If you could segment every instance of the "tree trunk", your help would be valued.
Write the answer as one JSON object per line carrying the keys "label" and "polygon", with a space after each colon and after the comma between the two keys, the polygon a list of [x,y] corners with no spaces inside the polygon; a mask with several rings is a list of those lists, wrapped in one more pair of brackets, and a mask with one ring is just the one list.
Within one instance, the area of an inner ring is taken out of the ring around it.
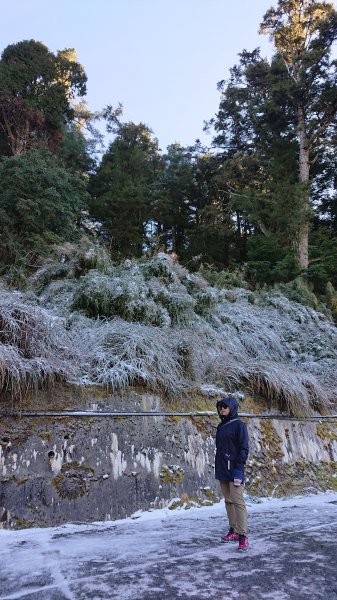
{"label": "tree trunk", "polygon": [[301,222],[299,227],[297,245],[297,257],[301,271],[305,273],[308,267],[308,248],[309,226],[310,191],[309,183],[310,175],[309,147],[305,123],[305,115],[303,107],[301,105],[298,109],[298,123],[299,145],[299,180],[303,185],[303,192],[302,201],[300,209],[301,213]]}
{"label": "tree trunk", "polygon": [[10,154],[13,156],[17,156],[23,154],[28,148],[28,143],[30,131],[30,127],[29,120],[24,116],[20,115],[21,119],[15,119],[15,115],[10,111],[7,113],[4,107],[1,112],[3,122],[1,126],[7,138],[7,142],[10,149]]}

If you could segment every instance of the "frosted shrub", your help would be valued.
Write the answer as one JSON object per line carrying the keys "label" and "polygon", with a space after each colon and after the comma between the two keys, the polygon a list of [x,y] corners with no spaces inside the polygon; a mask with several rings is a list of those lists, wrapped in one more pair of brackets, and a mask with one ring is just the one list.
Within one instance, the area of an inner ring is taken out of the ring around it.
{"label": "frosted shrub", "polygon": [[337,293],[334,287],[331,282],[328,282],[326,286],[325,295],[326,300],[329,307],[331,311],[333,317],[336,323],[337,317]]}
{"label": "frosted shrub", "polygon": [[58,381],[64,380],[64,375],[63,370],[52,365],[48,360],[41,358],[36,358],[28,359],[23,357],[17,348],[0,343],[0,392],[7,391],[11,392],[14,397],[19,398],[32,389],[36,389],[44,386],[46,387]]}
{"label": "frosted shrub", "polygon": [[162,305],[158,306],[150,296],[150,292],[141,273],[133,269],[128,276],[124,273],[119,276],[109,276],[93,271],[81,279],[73,301],[73,309],[77,310],[82,309],[88,317],[105,317],[109,318],[119,316],[127,321],[143,322],[158,326],[164,326],[170,323],[168,312]]}
{"label": "frosted shrub", "polygon": [[171,291],[164,288],[156,294],[155,299],[163,305],[167,310],[170,318],[173,324],[182,324],[194,320],[195,316],[194,310],[196,302],[192,297],[185,293]]}
{"label": "frosted shrub", "polygon": [[69,276],[69,266],[66,264],[58,260],[48,259],[43,264],[28,280],[27,285],[28,288],[33,289],[38,292],[43,290],[49,283],[55,280],[63,279]]}
{"label": "frosted shrub", "polygon": [[129,281],[120,277],[103,275],[99,272],[94,270],[82,278],[77,291],[74,296],[73,309],[83,309],[85,314],[90,317],[102,316],[103,317],[110,317],[118,315],[129,320],[132,316],[133,310],[128,304],[133,300],[146,296],[146,289],[144,285],[139,285],[139,281],[135,282],[133,279]]}
{"label": "frosted shrub", "polygon": [[194,294],[195,304],[195,312],[200,315],[207,315],[210,309],[216,306],[218,299],[218,293],[214,288],[208,287],[201,290]]}
{"label": "frosted shrub", "polygon": [[[157,329],[155,335],[152,327],[139,324],[124,323],[120,319],[100,325],[96,324],[94,331],[89,330],[86,340],[86,348],[81,341],[82,351],[87,362],[91,381],[116,389],[130,385],[137,385],[146,386],[153,390],[163,389],[168,392],[178,391],[183,385],[182,372],[178,359],[176,344],[172,337],[165,330]],[[81,330],[77,333],[81,337]]]}
{"label": "frosted shrub", "polygon": [[153,259],[140,264],[145,277],[148,279],[155,277],[157,278],[167,285],[171,283],[178,285],[182,282],[184,285],[186,278],[190,279],[192,277],[188,270],[177,262],[175,255],[170,255],[160,252]]}
{"label": "frosted shrub", "polygon": [[163,253],[159,253],[157,256],[143,264],[142,268],[145,278],[149,279],[153,277],[166,279],[169,283],[174,281],[173,262],[171,258],[167,255]]}
{"label": "frosted shrub", "polygon": [[217,288],[224,288],[228,289],[241,287],[247,289],[248,285],[244,278],[244,274],[241,270],[227,271],[217,271],[209,267],[201,265],[200,269],[200,273],[209,283]]}
{"label": "frosted shrub", "polygon": [[77,254],[77,247],[74,243],[66,242],[61,245],[54,245],[50,254],[47,258],[45,258],[39,268],[29,277],[28,282],[31,288],[38,290],[44,288],[50,282],[57,279],[74,275],[71,257]]}
{"label": "frosted shrub", "polygon": [[77,278],[84,275],[94,269],[103,273],[110,273],[113,269],[111,262],[104,248],[101,247],[88,238],[83,236],[77,245],[67,242],[61,245],[54,245],[51,256],[46,259],[41,266],[28,280],[27,284],[29,288],[40,292],[45,289],[47,285],[55,280],[63,280]]}
{"label": "frosted shrub", "polygon": [[317,310],[322,307],[314,293],[313,293],[305,286],[301,280],[296,280],[289,283],[281,283],[276,286],[281,292],[285,296],[291,301],[300,303],[311,307]]}
{"label": "frosted shrub", "polygon": [[62,380],[74,372],[72,361],[74,354],[71,348],[71,342],[65,329],[62,320],[54,317],[43,310],[24,304],[19,295],[0,292],[0,391],[4,389],[10,390],[16,396],[20,396],[30,389]]}
{"label": "frosted shrub", "polygon": [[203,290],[204,289],[209,287],[209,283],[205,278],[200,275],[200,273],[187,273],[181,280],[181,281],[186,288],[189,293],[193,293],[193,291]]}
{"label": "frosted shrub", "polygon": [[52,310],[61,316],[61,315],[67,318],[74,302],[74,295],[79,286],[76,281],[72,279],[67,279],[65,280],[60,280],[52,281],[43,291],[39,297],[39,301],[43,306]]}
{"label": "frosted shrub", "polygon": [[105,385],[113,389],[135,385],[171,393],[206,385],[231,390],[247,389],[264,396],[273,404],[301,415],[312,408],[323,408],[335,400],[337,393],[337,329],[326,315],[288,299],[277,290],[269,292],[252,292],[242,288],[220,289],[189,282],[192,276],[169,256],[159,255],[149,262],[127,261],[117,268],[110,265],[107,273],[95,269],[80,277],[55,280],[44,287],[38,299],[33,295],[2,291],[0,306],[0,344],[1,386],[21,389],[63,377],[72,383]]}
{"label": "frosted shrub", "polygon": [[160,327],[168,326],[172,323],[168,311],[163,307],[156,304],[151,298],[133,300],[129,302],[124,317],[127,321],[141,322]]}

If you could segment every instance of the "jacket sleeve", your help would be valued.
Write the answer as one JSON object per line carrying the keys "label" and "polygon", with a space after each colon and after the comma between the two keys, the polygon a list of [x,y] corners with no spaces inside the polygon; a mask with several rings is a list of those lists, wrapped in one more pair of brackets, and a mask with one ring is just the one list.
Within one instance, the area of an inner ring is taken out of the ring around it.
{"label": "jacket sleeve", "polygon": [[238,432],[238,448],[237,461],[235,466],[235,470],[238,470],[243,472],[245,463],[246,463],[249,451],[249,444],[248,433],[246,425],[242,420],[240,423],[240,428]]}

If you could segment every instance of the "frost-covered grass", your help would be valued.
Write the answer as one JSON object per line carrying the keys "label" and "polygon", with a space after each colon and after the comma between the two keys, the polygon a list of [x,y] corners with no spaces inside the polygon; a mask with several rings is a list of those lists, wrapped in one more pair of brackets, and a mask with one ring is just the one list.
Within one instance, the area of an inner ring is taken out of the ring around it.
{"label": "frost-covered grass", "polygon": [[123,265],[113,266],[104,260],[100,266],[95,260],[92,268],[83,269],[84,274],[53,280],[44,270],[43,279],[47,282],[44,286],[37,275],[30,280],[31,289],[24,293],[0,290],[0,389],[9,388],[17,395],[25,388],[50,383],[61,378],[80,384],[100,384],[115,389],[136,384],[148,389],[174,394],[205,385],[221,387],[230,391],[241,389],[265,396],[273,404],[297,414],[327,407],[337,395],[337,329],[327,316],[288,299],[278,290],[267,292],[252,292],[242,288],[212,287],[202,275],[190,273],[167,255],[160,254],[148,261],[126,261]]}
{"label": "frost-covered grass", "polygon": [[73,369],[72,360],[74,355],[72,346],[62,321],[48,311],[25,302],[21,295],[0,290],[0,391],[9,390],[16,396],[20,397],[30,389],[51,384],[69,377]]}

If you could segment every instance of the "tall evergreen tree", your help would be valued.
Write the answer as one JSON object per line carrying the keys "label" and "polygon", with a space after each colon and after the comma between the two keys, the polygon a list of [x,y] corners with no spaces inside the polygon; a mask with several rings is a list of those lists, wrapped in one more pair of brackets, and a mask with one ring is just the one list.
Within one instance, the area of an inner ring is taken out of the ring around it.
{"label": "tall evergreen tree", "polygon": [[177,143],[168,146],[167,151],[163,158],[163,167],[159,182],[159,193],[158,198],[162,200],[159,204],[160,210],[157,209],[156,214],[160,228],[158,232],[165,243],[166,249],[175,252],[182,261],[186,256],[188,244],[188,231],[192,218],[192,205],[194,178],[192,160],[192,150]]}
{"label": "tall evergreen tree", "polygon": [[292,104],[295,114],[295,124],[297,128],[299,179],[302,189],[302,197],[301,206],[302,220],[297,233],[297,255],[300,267],[305,272],[308,267],[308,238],[310,223],[310,186],[311,166],[318,152],[329,136],[334,125],[337,112],[337,66],[335,61],[331,61],[331,46],[337,38],[337,14],[332,3],[320,2],[313,0],[278,0],[277,8],[271,8],[265,15],[261,25],[260,32],[269,34],[275,45],[276,52],[284,64],[287,70],[289,84],[286,91],[289,100]]}
{"label": "tall evergreen tree", "polygon": [[86,186],[83,180],[60,164],[55,155],[43,150],[31,149],[24,153],[13,157],[5,157],[0,162],[0,269],[5,270],[11,265],[20,263],[24,270],[37,266],[39,257],[47,254],[53,244],[76,238],[75,226],[79,216],[81,208],[85,205],[87,198]]}
{"label": "tall evergreen tree", "polygon": [[65,123],[72,121],[74,115],[72,103],[76,96],[82,97],[86,91],[86,76],[82,67],[77,61],[75,52],[68,49],[61,51],[56,56],[41,43],[34,40],[26,40],[6,47],[2,54],[0,62],[0,148],[3,155],[19,155],[31,148],[47,146],[52,150],[56,149],[62,139],[62,129]]}
{"label": "tall evergreen tree", "polygon": [[116,125],[117,134],[103,158],[96,172],[92,177],[89,188],[92,198],[90,204],[91,214],[102,222],[105,231],[108,236],[111,249],[114,256],[141,256],[147,243],[148,229],[151,219],[151,215],[156,178],[160,162],[157,139],[153,139],[151,130],[145,125],[130,122]]}
{"label": "tall evergreen tree", "polygon": [[217,177],[226,205],[227,211],[235,220],[241,261],[246,259],[246,241],[251,234],[260,232],[280,246],[285,246],[288,252],[292,251],[294,233],[299,222],[296,150],[296,142],[293,121],[293,111],[284,92],[287,82],[286,68],[275,56],[271,63],[261,57],[258,49],[251,52],[243,51],[240,55],[240,62],[232,69],[229,81],[223,81],[218,84],[222,95],[218,113],[213,122],[216,133],[213,143],[218,150],[219,167]]}
{"label": "tall evergreen tree", "polygon": [[239,246],[236,242],[235,222],[232,217],[232,211],[229,206],[230,196],[223,184],[221,173],[221,159],[202,148],[196,148],[197,152],[193,164],[194,179],[193,196],[191,207],[193,218],[188,231],[189,240],[188,253],[190,259],[197,263],[205,263],[212,264],[221,269],[230,267],[238,260]]}
{"label": "tall evergreen tree", "polygon": [[[262,233],[269,240],[275,257],[275,243],[279,250],[280,260],[293,256],[304,275],[308,267],[308,236],[314,212],[324,197],[327,206],[331,206],[334,156],[333,143],[336,127],[337,97],[336,79],[337,73],[336,62],[331,60],[331,46],[337,35],[336,13],[331,4],[315,2],[311,0],[279,0],[278,7],[268,11],[261,26],[261,32],[270,34],[275,43],[276,51],[270,62],[262,59],[258,50],[240,53],[240,63],[232,69],[229,81],[220,81],[219,88],[222,93],[218,114],[213,121],[216,132],[214,144],[221,151],[223,185],[231,197],[231,203],[244,239],[246,231],[256,234]],[[330,176],[325,168],[329,165]]]}

